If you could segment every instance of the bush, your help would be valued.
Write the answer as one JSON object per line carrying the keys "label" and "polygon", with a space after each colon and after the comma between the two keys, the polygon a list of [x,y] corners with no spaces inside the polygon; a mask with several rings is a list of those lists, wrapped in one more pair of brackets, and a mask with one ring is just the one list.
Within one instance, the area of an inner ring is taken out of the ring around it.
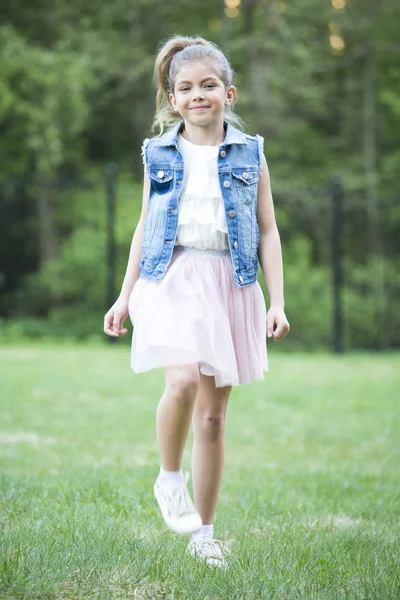
{"label": "bush", "polygon": [[400,296],[400,261],[390,260],[383,260],[375,258],[364,265],[346,265],[346,282],[343,299],[345,318],[344,334],[346,347],[353,348],[378,349],[400,347],[400,315],[398,309],[398,300]]}
{"label": "bush", "polygon": [[[284,258],[284,277],[285,311],[291,327],[290,333],[286,339],[284,346],[288,349],[300,349],[315,350],[328,347],[330,342],[331,314],[330,274],[328,269],[324,267],[312,267],[311,262],[311,243],[305,238],[297,238],[285,247]],[[260,283],[267,301],[267,309],[269,305],[268,295],[263,277],[259,277]]]}
{"label": "bush", "polygon": [[[83,338],[102,332],[104,315],[109,308],[107,304],[106,227],[105,193],[102,183],[87,190],[65,193],[65,201],[71,204],[70,216],[72,233],[65,239],[61,247],[59,257],[44,264],[40,271],[26,276],[14,297],[14,320],[19,320],[26,335],[36,335],[41,331],[56,332]],[[132,183],[127,176],[120,176],[117,192],[116,223],[115,230],[117,268],[115,275],[115,301],[119,293],[127,264],[131,240],[140,214],[141,204],[141,186]],[[74,204],[79,204],[79,210],[74,210]],[[32,322],[41,324],[33,326]]]}
{"label": "bush", "polygon": [[[64,223],[69,220],[71,234],[65,238],[60,250],[59,258],[44,265],[40,271],[26,277],[15,296],[13,322],[0,324],[0,334],[4,337],[26,337],[71,336],[79,339],[102,338],[104,313],[108,310],[106,284],[106,209],[103,183],[97,178],[97,184],[85,190],[66,193],[62,207],[62,218]],[[400,319],[396,302],[400,295],[400,265],[394,260],[376,260],[364,264],[356,264],[344,260],[343,315],[343,339],[345,349],[358,348],[378,349],[400,347]],[[311,240],[300,235],[284,245],[284,273],[286,312],[292,329],[284,344],[277,345],[278,350],[316,350],[330,348],[332,336],[332,276],[330,267],[313,265]],[[142,186],[131,182],[129,176],[120,174],[117,189],[116,234],[117,267],[115,277],[116,286],[115,300],[119,292],[126,268],[132,236],[140,215]],[[268,305],[268,296],[263,277],[259,277]],[[129,343],[130,335],[125,335],[122,343]],[[124,324],[130,328],[129,316]]]}

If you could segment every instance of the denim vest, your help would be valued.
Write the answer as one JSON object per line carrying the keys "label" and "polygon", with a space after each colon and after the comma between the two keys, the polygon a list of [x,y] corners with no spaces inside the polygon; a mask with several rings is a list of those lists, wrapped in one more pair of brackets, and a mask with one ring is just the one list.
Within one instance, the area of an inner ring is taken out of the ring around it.
{"label": "denim vest", "polygon": [[[260,135],[252,136],[243,133],[227,122],[223,122],[226,132],[225,139],[219,147],[218,162],[218,175],[224,203],[228,232],[229,245],[233,267],[233,276],[238,287],[243,287],[254,283],[257,279],[258,261],[258,246],[260,234],[256,216],[258,183],[260,177],[263,154],[263,139]],[[184,126],[182,121],[172,129],[158,138],[145,139],[142,148],[142,155],[145,169],[150,181],[150,191],[143,235],[142,254],[140,264],[140,277],[152,281],[162,281],[172,256],[178,228],[178,201],[184,178],[184,161],[178,145],[177,136]]]}

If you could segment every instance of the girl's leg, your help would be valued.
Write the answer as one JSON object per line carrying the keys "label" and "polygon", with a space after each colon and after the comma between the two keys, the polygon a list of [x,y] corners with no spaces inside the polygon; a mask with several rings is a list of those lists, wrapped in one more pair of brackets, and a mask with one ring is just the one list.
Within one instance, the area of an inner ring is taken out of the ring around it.
{"label": "girl's leg", "polygon": [[192,476],[195,506],[201,517],[203,525],[212,524],[219,494],[223,471],[225,450],[225,421],[227,405],[232,388],[231,386],[215,388],[215,378],[200,374],[200,382],[192,416],[194,440],[192,454]]}
{"label": "girl's leg", "polygon": [[197,364],[165,368],[165,390],[158,404],[156,415],[156,431],[162,466],[168,471],[178,471],[181,467],[184,449],[188,434],[196,395],[199,387],[200,377],[199,368]]}

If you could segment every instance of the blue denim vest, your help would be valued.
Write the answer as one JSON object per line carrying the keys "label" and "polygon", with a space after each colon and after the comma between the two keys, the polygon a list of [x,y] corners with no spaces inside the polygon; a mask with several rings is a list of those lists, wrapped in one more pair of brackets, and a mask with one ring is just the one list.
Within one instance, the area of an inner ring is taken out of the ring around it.
{"label": "blue denim vest", "polygon": [[[229,245],[232,261],[234,278],[238,287],[243,287],[254,283],[257,279],[259,231],[256,215],[258,183],[261,171],[263,152],[263,139],[260,135],[252,136],[242,133],[228,122],[224,122],[226,132],[225,139],[219,147],[218,162],[218,175],[224,203],[228,230]],[[140,264],[140,277],[147,280],[158,281],[162,280],[172,257],[178,226],[178,201],[184,178],[184,161],[178,145],[177,136],[184,126],[182,121],[172,129],[158,138],[145,139],[142,148],[142,155],[145,169],[150,181],[150,192],[143,236],[142,253]]]}

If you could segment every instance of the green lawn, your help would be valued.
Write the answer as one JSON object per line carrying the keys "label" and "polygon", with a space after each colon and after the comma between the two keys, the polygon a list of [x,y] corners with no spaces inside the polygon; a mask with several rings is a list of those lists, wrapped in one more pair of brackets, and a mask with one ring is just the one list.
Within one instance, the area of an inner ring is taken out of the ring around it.
{"label": "green lawn", "polygon": [[[160,467],[155,432],[155,411],[163,386],[162,370],[135,376],[129,366],[129,348],[116,345],[0,347],[0,473],[0,597],[19,599],[109,598],[162,599],[279,599],[400,598],[400,354],[355,354],[340,357],[275,353],[272,342],[269,350],[270,372],[264,381],[234,389],[228,409],[225,471],[215,521],[215,537],[231,540],[230,571],[209,568],[184,554],[189,537],[176,536],[165,527],[152,491]],[[189,471],[192,436],[190,432],[183,467]]]}

